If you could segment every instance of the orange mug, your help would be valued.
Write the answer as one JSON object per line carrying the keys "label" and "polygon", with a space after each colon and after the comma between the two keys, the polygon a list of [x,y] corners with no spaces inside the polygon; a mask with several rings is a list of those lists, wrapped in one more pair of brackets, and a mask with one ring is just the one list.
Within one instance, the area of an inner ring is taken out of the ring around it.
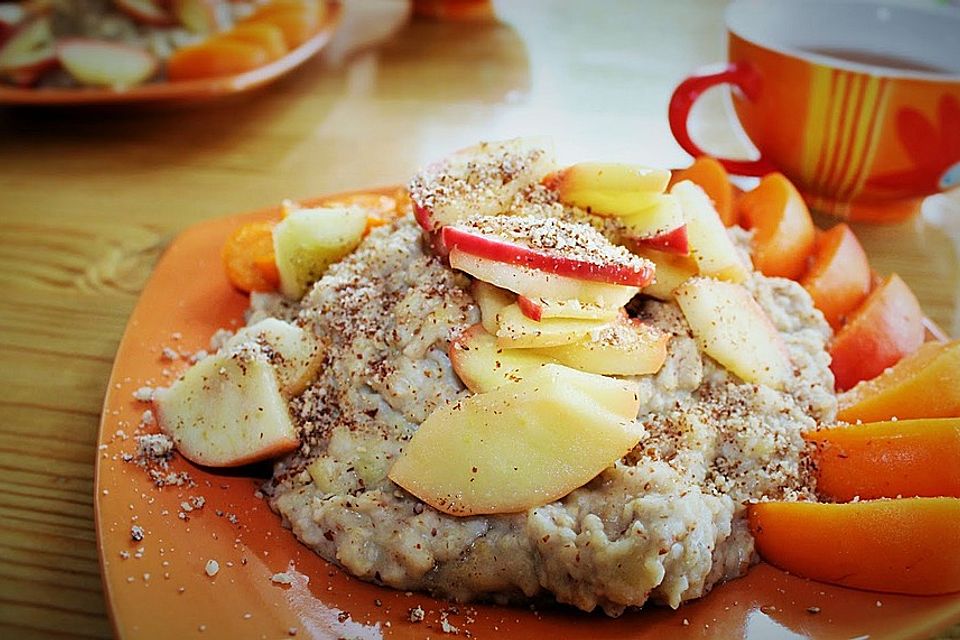
{"label": "orange mug", "polygon": [[729,83],[736,116],[761,155],[757,161],[719,159],[731,173],[756,177],[778,169],[794,182],[814,209],[843,218],[879,222],[895,222],[916,212],[923,197],[960,185],[960,8],[907,6],[859,0],[737,0],[726,11],[729,63],[719,68],[702,69],[676,87],[669,106],[669,122],[675,139],[694,157],[705,154],[688,135],[687,120],[694,102],[708,87]]}

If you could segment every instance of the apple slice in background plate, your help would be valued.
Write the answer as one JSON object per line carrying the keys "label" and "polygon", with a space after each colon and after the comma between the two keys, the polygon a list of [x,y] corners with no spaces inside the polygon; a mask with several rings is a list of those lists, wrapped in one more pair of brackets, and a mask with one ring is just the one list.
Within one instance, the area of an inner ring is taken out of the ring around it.
{"label": "apple slice in background plate", "polygon": [[514,199],[521,191],[538,183],[555,166],[552,142],[548,139],[534,138],[517,138],[501,142],[484,143],[466,148],[420,171],[409,184],[416,220],[427,232],[435,232],[446,226],[475,215],[498,215],[507,211]]}
{"label": "apple slice in background plate", "polygon": [[180,24],[194,33],[201,34],[208,34],[215,33],[224,29],[230,24],[230,11],[229,2],[222,0],[172,0],[171,4],[173,13]]}
{"label": "apple slice in background plate", "polygon": [[20,85],[30,86],[44,72],[59,65],[49,18],[43,14],[32,17],[22,18],[15,24],[10,26],[5,37],[0,38],[0,75],[10,78]]}
{"label": "apple slice in background plate", "polygon": [[113,0],[113,4],[121,11],[140,23],[153,26],[169,26],[176,23],[175,19],[167,9],[155,0]]}
{"label": "apple slice in background plate", "polygon": [[784,342],[767,315],[749,292],[742,285],[704,277],[696,277],[689,280],[675,290],[674,294],[696,340],[704,352],[744,381],[766,385],[782,391],[794,371]]}
{"label": "apple slice in background plate", "polygon": [[159,63],[155,56],[143,49],[120,43],[97,40],[76,38],[59,40],[56,47],[57,57],[64,68],[81,84],[121,89],[138,85],[150,78],[156,73]]}

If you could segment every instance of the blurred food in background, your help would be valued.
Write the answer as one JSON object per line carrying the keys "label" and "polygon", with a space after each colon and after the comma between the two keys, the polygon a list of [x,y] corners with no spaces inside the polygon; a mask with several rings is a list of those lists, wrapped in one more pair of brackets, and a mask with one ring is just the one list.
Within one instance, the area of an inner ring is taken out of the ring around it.
{"label": "blurred food in background", "polygon": [[0,80],[21,87],[105,87],[121,90],[152,81],[174,81],[223,76],[246,72],[270,63],[306,42],[320,30],[327,7],[325,0],[31,0],[21,3],[0,3]]}

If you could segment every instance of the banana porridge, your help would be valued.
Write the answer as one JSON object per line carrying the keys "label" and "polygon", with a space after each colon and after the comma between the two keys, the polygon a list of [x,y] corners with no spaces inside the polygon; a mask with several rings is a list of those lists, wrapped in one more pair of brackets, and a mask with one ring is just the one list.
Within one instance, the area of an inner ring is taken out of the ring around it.
{"label": "banana porridge", "polygon": [[[302,543],[356,577],[400,590],[426,591],[452,600],[516,603],[547,599],[614,616],[649,603],[676,607],[747,571],[758,560],[746,520],[747,504],[764,499],[814,500],[813,475],[802,433],[836,418],[836,398],[825,345],[831,331],[803,288],[790,280],[766,277],[750,268],[744,233],[724,230],[703,191],[689,183],[667,184],[669,172],[619,174],[582,165],[556,172],[547,149],[535,143],[513,141],[470,148],[422,172],[410,184],[411,205],[385,224],[367,229],[344,209],[337,225],[305,239],[303,221],[329,215],[321,210],[293,211],[272,230],[283,290],[307,290],[299,299],[264,293],[253,296],[247,327],[157,398],[160,425],[190,460],[226,466],[275,457],[274,474],[263,488],[271,506]],[[253,436],[236,433],[196,407],[208,407],[212,393],[240,407],[253,396],[258,408],[240,419]],[[643,201],[670,209],[645,218],[609,215],[620,206],[616,189],[654,194]],[[690,273],[677,279],[678,262],[661,262],[661,256],[685,254]],[[667,220],[674,208],[683,214],[683,234]]]}

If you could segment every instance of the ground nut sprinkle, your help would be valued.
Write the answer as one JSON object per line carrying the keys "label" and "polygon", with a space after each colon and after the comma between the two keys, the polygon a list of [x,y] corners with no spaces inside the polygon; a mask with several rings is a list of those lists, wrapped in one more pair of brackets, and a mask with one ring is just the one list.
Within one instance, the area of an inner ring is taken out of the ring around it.
{"label": "ground nut sprinkle", "polygon": [[416,207],[432,211],[451,209],[461,212],[470,212],[495,215],[506,211],[517,193],[535,183],[541,177],[536,170],[540,165],[552,164],[547,149],[538,146],[521,144],[482,143],[469,154],[454,155],[419,172],[408,184],[411,199]]}

